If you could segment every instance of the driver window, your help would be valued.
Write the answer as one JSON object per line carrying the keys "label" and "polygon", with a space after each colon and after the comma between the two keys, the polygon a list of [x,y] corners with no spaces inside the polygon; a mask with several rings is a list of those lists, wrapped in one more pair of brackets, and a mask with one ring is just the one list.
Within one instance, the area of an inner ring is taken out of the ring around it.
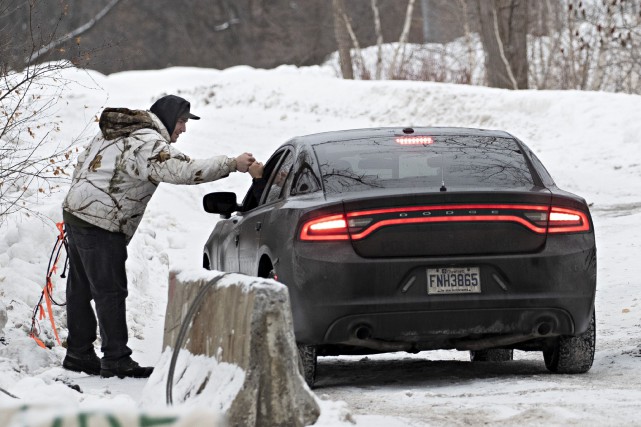
{"label": "driver window", "polygon": [[[253,209],[257,207],[264,191],[265,184],[263,181],[258,183],[253,183],[252,185],[246,194],[242,206],[242,211],[245,212]],[[283,152],[275,154],[266,164],[264,170],[263,175],[266,181],[268,179],[271,173],[279,162],[282,156]]]}
{"label": "driver window", "polygon": [[284,159],[276,170],[271,174],[269,183],[266,189],[267,194],[264,198],[263,204],[267,204],[275,201],[282,197],[284,193],[284,189],[288,175],[292,167],[293,159],[291,152],[287,152]]}

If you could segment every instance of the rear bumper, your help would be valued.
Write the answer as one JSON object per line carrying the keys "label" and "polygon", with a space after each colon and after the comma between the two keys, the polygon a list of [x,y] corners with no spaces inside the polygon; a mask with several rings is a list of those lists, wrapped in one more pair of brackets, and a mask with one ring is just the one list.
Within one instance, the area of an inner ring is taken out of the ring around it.
{"label": "rear bumper", "polygon": [[476,350],[492,347],[512,346],[530,340],[549,337],[560,334],[570,334],[575,328],[570,314],[563,310],[546,308],[530,309],[503,309],[420,311],[393,313],[372,313],[347,316],[332,322],[323,339],[323,344],[337,344],[381,350],[421,350],[444,349]]}
{"label": "rear bumper", "polygon": [[[455,348],[476,349],[498,346],[514,346],[525,341],[559,335],[573,335],[586,331],[593,310],[596,284],[596,251],[592,234],[557,236],[549,238],[543,250],[537,253],[505,256],[383,259],[363,258],[356,255],[348,243],[299,243],[291,264],[293,271],[279,273],[284,282],[289,285],[297,340],[302,343],[321,346],[346,345],[382,350]],[[479,266],[481,275],[481,294],[427,295],[427,268]]]}

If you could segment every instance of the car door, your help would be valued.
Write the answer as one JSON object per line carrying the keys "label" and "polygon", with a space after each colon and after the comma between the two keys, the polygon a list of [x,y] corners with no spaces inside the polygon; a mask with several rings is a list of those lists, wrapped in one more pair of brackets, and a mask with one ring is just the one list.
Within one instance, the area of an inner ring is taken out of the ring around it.
{"label": "car door", "polygon": [[218,253],[214,255],[218,261],[218,265],[213,265],[213,268],[228,272],[239,272],[238,253],[238,234],[237,230],[238,216],[233,216],[232,218],[219,221],[216,226],[217,230],[218,242],[213,246],[217,249]]}
{"label": "car door", "polygon": [[[258,274],[258,267],[259,255],[263,242],[261,238],[265,216],[273,209],[274,201],[278,200],[281,196],[285,183],[293,162],[293,156],[291,150],[286,147],[272,157],[265,167],[265,176],[267,179],[267,183],[258,203],[257,207],[243,214],[243,225],[240,231],[239,242],[239,257],[240,271],[245,274],[254,275]],[[253,196],[248,194],[249,197]]]}

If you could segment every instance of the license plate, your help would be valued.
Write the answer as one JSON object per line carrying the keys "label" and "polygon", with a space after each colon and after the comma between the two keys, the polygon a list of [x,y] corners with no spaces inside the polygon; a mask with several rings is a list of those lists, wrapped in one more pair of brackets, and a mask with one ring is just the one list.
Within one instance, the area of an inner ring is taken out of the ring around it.
{"label": "license plate", "polygon": [[449,268],[427,269],[427,294],[449,294],[472,293],[481,293],[480,269],[477,267],[464,267],[460,268]]}

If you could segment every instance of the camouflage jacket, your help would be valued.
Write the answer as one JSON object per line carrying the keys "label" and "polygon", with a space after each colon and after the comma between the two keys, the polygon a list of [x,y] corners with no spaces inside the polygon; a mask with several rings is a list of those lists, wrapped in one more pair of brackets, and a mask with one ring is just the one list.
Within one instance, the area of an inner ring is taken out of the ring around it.
{"label": "camouflage jacket", "polygon": [[79,157],[73,175],[70,189],[63,203],[63,209],[80,219],[109,231],[125,233],[129,242],[140,222],[147,204],[160,182],[176,184],[198,184],[216,180],[236,171],[236,160],[223,155],[205,159],[191,159],[170,145],[170,136],[159,118],[149,111],[107,108],[103,112],[100,119],[101,131]]}

